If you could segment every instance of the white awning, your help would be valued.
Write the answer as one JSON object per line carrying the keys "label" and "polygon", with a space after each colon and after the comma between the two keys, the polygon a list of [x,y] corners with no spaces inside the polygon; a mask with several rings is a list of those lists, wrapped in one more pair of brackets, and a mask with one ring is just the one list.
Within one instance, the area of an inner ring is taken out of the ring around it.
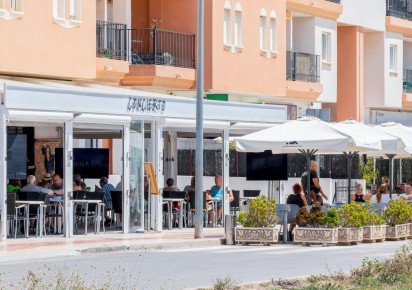
{"label": "white awning", "polygon": [[6,113],[6,117],[9,122],[15,122],[46,123],[63,123],[69,121],[73,119],[73,114],[71,113],[52,112],[44,111],[34,111],[12,110],[8,110]]}
{"label": "white awning", "polygon": [[[163,123],[165,131],[166,130],[174,130],[191,129],[195,130],[196,128],[196,120],[181,119],[165,118]],[[227,129],[231,126],[229,122],[207,121],[203,121],[203,127],[204,129],[215,130],[222,130]]]}
{"label": "white awning", "polygon": [[96,114],[80,114],[73,119],[74,123],[78,123],[97,124],[120,125],[127,125],[131,123],[131,117],[127,116],[102,115]]}

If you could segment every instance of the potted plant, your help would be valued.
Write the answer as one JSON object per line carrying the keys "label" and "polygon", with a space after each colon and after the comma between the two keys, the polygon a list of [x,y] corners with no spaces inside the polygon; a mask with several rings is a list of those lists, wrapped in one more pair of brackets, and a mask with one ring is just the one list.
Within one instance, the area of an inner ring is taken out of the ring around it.
{"label": "potted plant", "polygon": [[270,244],[278,241],[278,231],[275,227],[278,218],[276,212],[276,203],[274,199],[268,200],[265,195],[260,195],[255,199],[251,200],[248,212],[239,213],[238,221],[244,227],[235,227],[235,243],[259,243]]}
{"label": "potted plant", "polygon": [[103,57],[110,58],[111,56],[111,50],[109,49],[101,49],[100,52],[100,56]]}
{"label": "potted plant", "polygon": [[405,201],[401,199],[392,200],[389,204],[385,211],[385,219],[388,226],[386,230],[386,240],[397,240],[407,238],[409,235],[410,229],[409,231],[410,226],[412,209]]}
{"label": "potted plant", "polygon": [[363,227],[363,242],[383,242],[386,237],[386,228],[385,219],[373,212],[373,207],[371,203],[367,200],[365,211],[365,224]]}
{"label": "potted plant", "polygon": [[347,244],[345,245],[356,244],[363,240],[363,226],[365,225],[366,217],[366,209],[363,205],[352,202],[353,203],[343,205],[338,211],[339,218],[341,227],[338,230],[338,243],[341,244]]}
{"label": "potted plant", "polygon": [[325,213],[321,212],[321,207],[318,203],[312,206],[309,212],[305,208],[301,208],[298,212],[295,218],[298,228],[295,229],[294,241],[302,243],[302,245],[307,245],[310,243],[320,243],[323,245],[329,244],[333,244],[338,242],[338,231],[336,227],[339,225],[339,218],[336,209],[331,208]]}

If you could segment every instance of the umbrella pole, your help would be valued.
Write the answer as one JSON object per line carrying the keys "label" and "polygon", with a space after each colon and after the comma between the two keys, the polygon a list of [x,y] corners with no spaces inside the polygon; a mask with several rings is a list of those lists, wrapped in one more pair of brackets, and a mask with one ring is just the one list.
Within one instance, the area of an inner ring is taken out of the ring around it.
{"label": "umbrella pole", "polygon": [[389,191],[390,199],[392,199],[393,185],[393,175],[394,175],[393,171],[394,161],[394,156],[395,158],[396,154],[388,154],[386,155],[389,159],[389,174],[390,182]]}
{"label": "umbrella pole", "polygon": [[356,151],[354,152],[350,152],[348,153],[344,152],[344,153],[348,159],[348,166],[349,164],[348,173],[348,188],[347,197],[347,201],[348,205],[350,203],[351,191],[351,184],[352,176],[351,178],[352,173],[352,169],[353,159],[359,153]]}
{"label": "umbrella pole", "polygon": [[307,163],[307,201],[308,205],[311,205],[310,186],[310,167],[311,157],[318,151],[316,150],[298,150],[306,157]]}

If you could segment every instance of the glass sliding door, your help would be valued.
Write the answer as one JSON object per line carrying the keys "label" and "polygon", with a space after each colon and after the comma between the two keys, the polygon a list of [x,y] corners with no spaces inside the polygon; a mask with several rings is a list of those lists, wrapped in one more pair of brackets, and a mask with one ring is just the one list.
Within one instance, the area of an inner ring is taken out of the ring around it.
{"label": "glass sliding door", "polygon": [[144,142],[143,121],[132,121],[130,128],[130,154],[129,158],[130,166],[130,187],[131,191],[130,196],[130,220],[129,224],[131,232],[142,231],[144,230],[144,217],[145,219],[144,201],[143,170],[143,154]]}

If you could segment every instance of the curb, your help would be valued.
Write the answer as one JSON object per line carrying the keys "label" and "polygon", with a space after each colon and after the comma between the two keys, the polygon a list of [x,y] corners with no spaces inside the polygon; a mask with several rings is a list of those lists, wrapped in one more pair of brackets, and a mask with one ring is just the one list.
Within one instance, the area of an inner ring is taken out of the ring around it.
{"label": "curb", "polygon": [[111,246],[103,246],[85,249],[76,251],[81,254],[104,253],[112,252],[129,251],[137,251],[171,249],[194,248],[206,247],[210,247],[224,245],[224,239],[203,239],[201,240],[197,240],[178,242],[151,242],[140,244],[131,245]]}

